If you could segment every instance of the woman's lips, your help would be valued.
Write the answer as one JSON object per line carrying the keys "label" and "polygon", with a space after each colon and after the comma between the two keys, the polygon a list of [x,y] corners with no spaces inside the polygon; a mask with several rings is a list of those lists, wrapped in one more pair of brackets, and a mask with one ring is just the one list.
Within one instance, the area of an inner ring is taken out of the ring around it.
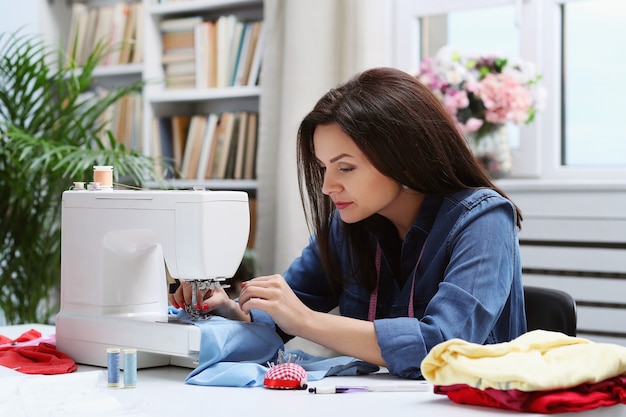
{"label": "woman's lips", "polygon": [[341,210],[347,207],[353,203],[350,202],[335,202],[335,205],[338,210]]}

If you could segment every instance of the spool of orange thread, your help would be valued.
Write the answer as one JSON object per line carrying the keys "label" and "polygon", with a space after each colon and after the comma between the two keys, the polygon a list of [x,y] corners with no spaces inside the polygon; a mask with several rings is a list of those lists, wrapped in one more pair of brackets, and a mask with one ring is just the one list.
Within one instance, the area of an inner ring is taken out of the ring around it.
{"label": "spool of orange thread", "polygon": [[100,184],[100,189],[113,189],[113,166],[93,166],[94,174],[94,182]]}

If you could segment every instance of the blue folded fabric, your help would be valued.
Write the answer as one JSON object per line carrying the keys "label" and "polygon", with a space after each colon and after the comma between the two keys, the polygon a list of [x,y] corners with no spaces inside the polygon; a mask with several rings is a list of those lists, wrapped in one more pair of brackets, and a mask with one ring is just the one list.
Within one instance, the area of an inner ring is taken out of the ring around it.
{"label": "blue folded fabric", "polygon": [[[216,316],[204,321],[191,322],[201,329],[201,343],[199,357],[199,364],[187,377],[185,382],[194,385],[240,387],[251,387],[262,386],[268,368],[265,364],[276,361],[279,350],[285,350],[282,340],[274,330],[266,325],[258,323],[247,323],[229,320]],[[378,371],[379,367],[348,356],[342,356],[330,358],[312,356],[300,350],[286,350],[285,357],[291,355],[307,372],[307,381],[316,381],[330,375],[351,375],[366,374]],[[183,310],[177,317],[180,321],[188,321],[188,317]]]}
{"label": "blue folded fabric", "polygon": [[376,365],[365,362],[349,356],[340,356],[328,358],[325,357],[313,356],[300,350],[287,350],[284,355],[288,358],[290,354],[298,359],[298,363],[307,371],[307,380],[310,382],[319,380],[325,377],[334,376],[353,376],[377,372],[380,368]]}

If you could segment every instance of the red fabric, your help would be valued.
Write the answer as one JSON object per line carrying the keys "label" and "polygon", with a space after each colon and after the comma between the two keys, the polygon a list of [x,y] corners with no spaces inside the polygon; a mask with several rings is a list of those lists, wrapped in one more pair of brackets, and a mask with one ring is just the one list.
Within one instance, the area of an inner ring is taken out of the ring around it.
{"label": "red fabric", "polygon": [[32,329],[26,332],[25,332],[16,339],[11,339],[5,336],[0,335],[0,345],[12,343],[19,343],[29,341],[38,338],[42,336],[40,332],[36,330]]}
{"label": "red fabric", "polygon": [[463,404],[479,405],[512,410],[547,414],[582,411],[619,404],[626,404],[626,375],[611,378],[597,383],[589,383],[566,389],[547,391],[539,391],[527,392],[516,390],[498,390],[490,388],[482,390],[463,384],[448,386],[434,386],[434,392],[438,394],[447,395],[452,401]]}
{"label": "red fabric", "polygon": [[45,374],[47,375],[69,373],[74,372],[77,368],[76,364],[70,357],[56,349],[56,346],[48,343],[41,343],[34,346],[9,346],[0,348],[0,365],[7,367],[26,374]]}

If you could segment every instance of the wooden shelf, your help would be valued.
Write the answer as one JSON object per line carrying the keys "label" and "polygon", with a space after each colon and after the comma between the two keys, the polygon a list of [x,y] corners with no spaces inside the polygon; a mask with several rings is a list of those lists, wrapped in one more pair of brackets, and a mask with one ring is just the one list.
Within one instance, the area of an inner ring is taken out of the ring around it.
{"label": "wooden shelf", "polygon": [[95,69],[93,73],[95,77],[111,77],[141,75],[143,71],[143,64],[123,64],[125,65],[120,65],[100,66]]}
{"label": "wooden shelf", "polygon": [[189,13],[199,11],[213,10],[217,11],[222,10],[230,11],[234,8],[250,6],[258,6],[263,4],[262,0],[221,0],[217,1],[211,0],[190,0],[185,2],[179,2],[160,4],[153,4],[148,7],[148,13],[154,16],[158,16],[181,13]]}
{"label": "wooden shelf", "polygon": [[199,89],[165,89],[159,92],[152,92],[146,95],[146,99],[152,103],[190,102],[195,101],[207,101],[227,99],[246,98],[256,98],[260,97],[261,91],[261,87],[256,86],[252,87],[234,87],[216,88],[197,90]]}

